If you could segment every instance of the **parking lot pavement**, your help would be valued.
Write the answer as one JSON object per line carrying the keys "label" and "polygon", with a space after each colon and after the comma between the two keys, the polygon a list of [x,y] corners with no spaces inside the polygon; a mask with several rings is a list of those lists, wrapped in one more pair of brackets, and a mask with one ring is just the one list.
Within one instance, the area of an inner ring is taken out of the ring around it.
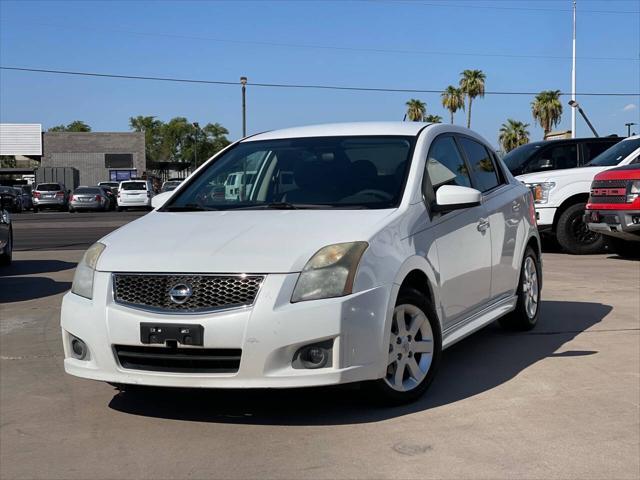
{"label": "parking lot pavement", "polygon": [[578,257],[559,254],[544,254],[545,281],[540,325],[529,333],[506,333],[492,325],[445,351],[440,373],[425,397],[413,405],[384,409],[371,403],[356,386],[322,389],[258,391],[145,390],[121,394],[109,385],[68,376],[63,372],[59,320],[60,297],[70,286],[75,264],[83,253],[78,250],[15,251],[15,265],[0,271],[0,478],[422,478],[516,478],[637,479],[640,471],[640,263],[621,260],[609,255]]}

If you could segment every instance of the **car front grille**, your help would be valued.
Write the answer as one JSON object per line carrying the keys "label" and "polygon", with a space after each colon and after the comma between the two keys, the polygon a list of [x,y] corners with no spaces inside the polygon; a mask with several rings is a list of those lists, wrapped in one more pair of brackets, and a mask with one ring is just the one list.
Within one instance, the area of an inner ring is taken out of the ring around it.
{"label": "car front grille", "polygon": [[242,349],[215,349],[193,348],[151,347],[114,345],[114,351],[120,365],[126,369],[162,372],[195,373],[236,373],[239,368]]}
{"label": "car front grille", "polygon": [[627,182],[626,180],[594,180],[591,187],[592,189],[601,188],[626,188]]}
{"label": "car front grille", "polygon": [[[113,278],[114,299],[116,303],[146,310],[180,313],[197,313],[253,305],[265,276],[249,275],[206,275],[136,274],[114,273]],[[176,295],[176,291],[181,289],[189,292],[185,295]]]}
{"label": "car front grille", "polygon": [[626,196],[621,196],[591,196],[589,200],[591,204],[622,204],[626,203]]}

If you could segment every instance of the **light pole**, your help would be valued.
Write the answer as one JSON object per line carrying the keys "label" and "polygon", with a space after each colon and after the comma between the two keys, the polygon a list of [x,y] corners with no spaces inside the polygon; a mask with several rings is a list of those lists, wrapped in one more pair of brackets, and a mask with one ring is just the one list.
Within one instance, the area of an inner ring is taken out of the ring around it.
{"label": "light pole", "polygon": [[240,82],[242,86],[242,136],[245,137],[246,135],[246,91],[247,77],[241,75]]}
{"label": "light pole", "polygon": [[625,123],[626,128],[627,126],[628,132],[628,137],[631,136],[631,127],[637,125],[637,124],[633,122],[628,122],[630,123]]}
{"label": "light pole", "polygon": [[577,109],[593,133],[595,137],[599,137],[599,136],[595,129],[580,106],[577,101],[571,100],[567,103],[572,107],[572,109],[575,114],[575,109]]}
{"label": "light pole", "polygon": [[197,152],[198,143],[198,139],[199,123],[197,122],[193,122],[193,125],[195,129],[194,137],[195,141],[194,156],[194,169],[197,168],[198,164],[198,155],[197,157],[198,151]]}
{"label": "light pole", "polygon": [[[571,101],[575,103],[576,101],[576,0],[573,0],[573,25],[572,48],[572,86]],[[575,109],[572,109],[571,116],[571,122],[572,138],[576,138],[576,118]]]}

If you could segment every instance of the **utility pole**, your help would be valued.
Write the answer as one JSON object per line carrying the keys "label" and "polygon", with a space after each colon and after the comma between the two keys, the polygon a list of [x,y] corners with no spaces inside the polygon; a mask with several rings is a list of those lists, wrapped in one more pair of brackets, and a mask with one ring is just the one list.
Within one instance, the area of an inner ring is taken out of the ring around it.
{"label": "utility pole", "polygon": [[246,91],[247,77],[240,77],[240,82],[242,86],[242,134],[243,138],[246,137]]}
{"label": "utility pole", "polygon": [[630,123],[625,123],[625,127],[626,126],[628,130],[628,134],[627,135],[628,137],[631,136],[631,127],[637,125],[637,124],[633,122],[628,122]]}
{"label": "utility pole", "polygon": [[[572,49],[573,50],[572,57],[572,89],[571,100],[576,103],[576,0],[573,0],[573,26]],[[572,107],[571,114],[571,124],[572,138],[576,138],[576,109]]]}

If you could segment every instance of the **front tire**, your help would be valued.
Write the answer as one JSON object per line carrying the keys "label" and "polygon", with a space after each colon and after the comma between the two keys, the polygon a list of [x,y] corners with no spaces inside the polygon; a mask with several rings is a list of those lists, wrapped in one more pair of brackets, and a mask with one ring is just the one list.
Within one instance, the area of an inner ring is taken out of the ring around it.
{"label": "front tire", "polygon": [[8,242],[4,249],[3,253],[0,256],[0,265],[7,266],[11,264],[12,262],[13,236],[12,229],[10,229],[9,232]]}
{"label": "front tire", "polygon": [[614,237],[608,236],[606,240],[607,245],[614,253],[623,258],[627,258],[636,259],[640,258],[640,241],[629,241]]}
{"label": "front tire", "polygon": [[442,341],[440,325],[433,307],[423,294],[413,289],[405,289],[400,291],[393,314],[387,359],[387,369],[384,377],[366,384],[373,392],[376,397],[384,403],[397,405],[414,401],[424,394],[435,377],[440,362],[442,351]]}
{"label": "front tire", "polygon": [[602,251],[604,247],[604,239],[602,235],[595,232],[590,231],[583,219],[586,204],[582,203],[578,203],[568,207],[560,216],[556,228],[556,234],[558,242],[566,252],[577,255],[592,254],[598,253]]}
{"label": "front tire", "polygon": [[540,264],[537,255],[531,247],[527,247],[522,264],[517,292],[517,302],[515,310],[498,321],[503,328],[510,330],[520,330],[525,331],[533,329],[536,325],[539,317],[541,276],[540,269]]}

